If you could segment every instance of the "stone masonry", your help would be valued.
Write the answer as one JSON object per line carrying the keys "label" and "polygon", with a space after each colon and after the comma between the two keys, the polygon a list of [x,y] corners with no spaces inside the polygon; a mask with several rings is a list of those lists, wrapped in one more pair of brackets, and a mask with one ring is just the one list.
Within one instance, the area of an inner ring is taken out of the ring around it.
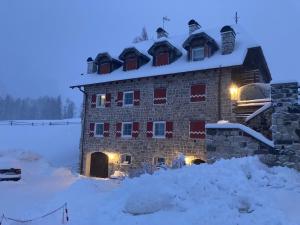
{"label": "stone masonry", "polygon": [[[99,151],[104,152],[111,152],[120,154],[127,153],[132,155],[132,163],[129,165],[120,165],[120,163],[109,163],[109,176],[116,170],[128,172],[133,171],[141,167],[143,163],[153,164],[153,158],[158,156],[165,158],[168,165],[181,153],[187,156],[191,155],[202,160],[206,160],[205,147],[205,139],[191,139],[189,136],[189,120],[204,120],[208,123],[216,123],[219,119],[232,121],[232,113],[230,95],[228,90],[231,84],[231,69],[223,69],[220,80],[220,94],[221,118],[218,118],[218,83],[220,74],[218,70],[200,71],[169,75],[114,82],[85,86],[85,91],[88,97],[87,105],[91,100],[92,94],[107,93],[111,93],[112,99],[111,107],[107,108],[92,108],[87,106],[86,110],[83,148],[83,174],[89,175],[88,160],[90,153]],[[146,125],[147,121],[173,121],[173,137],[164,139],[147,138],[146,133]],[[118,122],[133,122],[131,121],[140,122],[139,137],[130,139],[120,138],[116,138],[115,134],[116,130],[115,124]],[[140,89],[141,100],[139,106],[127,107],[118,107],[115,101],[118,91],[126,91]],[[99,138],[89,136],[89,122],[110,122],[109,137]],[[194,103],[190,102],[190,86],[199,83],[206,83],[206,101]],[[153,105],[153,94],[154,88],[165,87],[167,90],[167,104],[163,105]]]}
{"label": "stone masonry", "polygon": [[273,157],[273,161],[269,161],[269,164],[286,166],[294,168],[300,171],[300,112],[299,97],[299,93],[298,89],[299,85],[296,81],[291,83],[287,83],[271,84],[271,94],[274,111],[272,115],[272,133],[275,146],[276,157]]}
{"label": "stone masonry", "polygon": [[265,154],[271,151],[274,148],[257,139],[252,136],[248,133],[243,131],[242,129],[236,128],[225,128],[220,125],[220,128],[206,128],[206,140],[207,162],[213,162],[217,160],[222,158],[226,159],[236,157],[242,157],[249,156],[257,154]]}

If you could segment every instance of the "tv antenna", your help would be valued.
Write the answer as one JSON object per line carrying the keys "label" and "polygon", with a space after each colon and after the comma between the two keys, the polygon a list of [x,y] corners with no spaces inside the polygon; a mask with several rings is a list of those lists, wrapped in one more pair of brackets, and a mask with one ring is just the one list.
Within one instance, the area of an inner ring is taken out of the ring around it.
{"label": "tv antenna", "polygon": [[238,16],[238,12],[235,12],[235,17],[234,17],[236,25],[237,24],[238,24],[240,17]]}

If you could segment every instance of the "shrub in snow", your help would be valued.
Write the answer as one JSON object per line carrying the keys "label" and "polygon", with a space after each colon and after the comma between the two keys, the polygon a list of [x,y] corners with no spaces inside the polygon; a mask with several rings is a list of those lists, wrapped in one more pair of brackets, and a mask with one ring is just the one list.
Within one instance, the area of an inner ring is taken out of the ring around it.
{"label": "shrub in snow", "polygon": [[181,168],[186,165],[185,162],[185,156],[181,153],[180,153],[177,158],[173,160],[172,164],[172,168],[174,169]]}
{"label": "shrub in snow", "polygon": [[26,151],[27,152],[21,152],[19,156],[18,155],[18,159],[22,161],[26,161],[30,162],[39,160],[41,157],[41,156],[35,153]]}

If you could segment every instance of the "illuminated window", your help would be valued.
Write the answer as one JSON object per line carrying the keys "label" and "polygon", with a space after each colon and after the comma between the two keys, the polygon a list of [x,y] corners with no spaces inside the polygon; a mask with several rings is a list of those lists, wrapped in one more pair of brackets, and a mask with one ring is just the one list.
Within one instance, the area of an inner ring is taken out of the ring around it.
{"label": "illuminated window", "polygon": [[198,61],[203,60],[205,56],[204,53],[204,47],[196,47],[198,48],[193,48],[192,51],[192,60],[194,61]]}
{"label": "illuminated window", "polygon": [[132,158],[130,154],[122,154],[121,157],[121,164],[126,165],[127,165],[131,164]]}
{"label": "illuminated window", "polygon": [[96,102],[97,108],[104,107],[105,107],[106,97],[106,95],[104,94],[98,94],[97,97]]}

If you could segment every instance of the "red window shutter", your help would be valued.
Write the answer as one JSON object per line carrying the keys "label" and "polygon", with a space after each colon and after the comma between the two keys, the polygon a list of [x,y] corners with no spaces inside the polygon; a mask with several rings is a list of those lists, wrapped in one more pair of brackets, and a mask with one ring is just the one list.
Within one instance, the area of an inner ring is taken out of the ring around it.
{"label": "red window shutter", "polygon": [[169,53],[167,52],[163,52],[165,53],[158,53],[156,56],[156,66],[160,66],[169,64]]}
{"label": "red window shutter", "polygon": [[204,84],[199,84],[191,86],[191,94],[190,98],[191,102],[194,102],[205,101],[206,97],[206,85]]}
{"label": "red window shutter", "polygon": [[105,107],[110,107],[111,105],[111,94],[110,93],[106,93],[105,103]]}
{"label": "red window shutter", "polygon": [[99,69],[99,73],[101,74],[105,74],[110,73],[110,63],[102,63],[104,64],[100,64]]}
{"label": "red window shutter", "polygon": [[126,59],[126,70],[132,70],[137,69],[137,58],[130,58]]}
{"label": "red window shutter", "polygon": [[91,100],[91,108],[96,108],[96,98],[97,98],[96,94],[93,94]]}
{"label": "red window shutter", "polygon": [[190,138],[197,139],[205,139],[205,121],[199,120],[197,121],[190,121]]}
{"label": "red window shutter", "polygon": [[137,90],[135,91],[134,92],[134,104],[135,106],[140,105],[140,92],[141,91]]}
{"label": "red window shutter", "polygon": [[139,134],[139,123],[137,122],[133,122],[133,126],[132,137],[137,138]]}
{"label": "red window shutter", "polygon": [[118,92],[117,97],[117,106],[122,106],[123,104],[123,92]]}
{"label": "red window shutter", "polygon": [[121,137],[122,123],[116,123],[116,137]]}
{"label": "red window shutter", "polygon": [[172,138],[173,136],[173,122],[169,122],[171,121],[167,122],[166,123],[166,138]]}
{"label": "red window shutter", "polygon": [[154,137],[153,136],[153,122],[147,122],[147,135],[146,136],[150,138]]}
{"label": "red window shutter", "polygon": [[89,126],[90,127],[89,134],[90,137],[94,137],[95,129],[95,123],[90,123]]}
{"label": "red window shutter", "polygon": [[109,137],[109,123],[104,123],[104,132],[103,136],[105,137]]}
{"label": "red window shutter", "polygon": [[158,88],[154,90],[154,104],[166,104],[166,89],[164,88]]}

